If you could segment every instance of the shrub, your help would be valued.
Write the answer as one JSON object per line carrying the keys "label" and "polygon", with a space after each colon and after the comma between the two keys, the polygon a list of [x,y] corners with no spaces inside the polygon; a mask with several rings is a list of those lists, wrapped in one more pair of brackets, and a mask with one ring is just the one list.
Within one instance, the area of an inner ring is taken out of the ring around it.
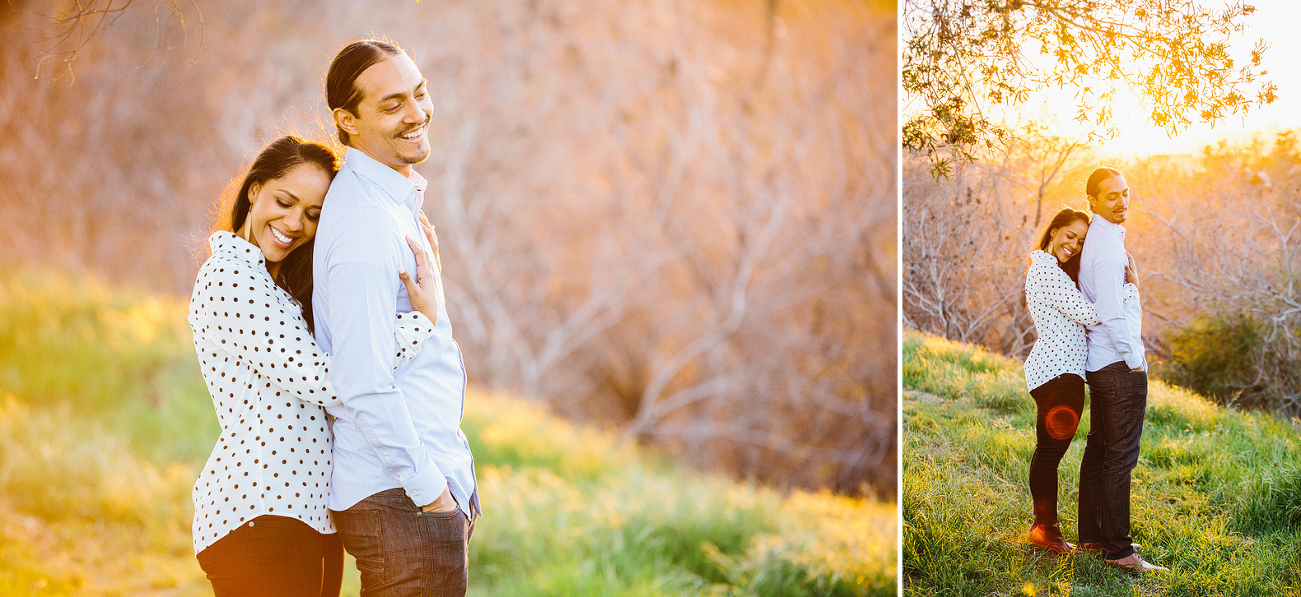
{"label": "shrub", "polygon": [[1214,313],[1200,315],[1189,325],[1169,336],[1170,356],[1161,368],[1160,375],[1168,382],[1183,386],[1221,403],[1261,407],[1270,403],[1268,394],[1256,381],[1265,344],[1259,323],[1244,313]]}

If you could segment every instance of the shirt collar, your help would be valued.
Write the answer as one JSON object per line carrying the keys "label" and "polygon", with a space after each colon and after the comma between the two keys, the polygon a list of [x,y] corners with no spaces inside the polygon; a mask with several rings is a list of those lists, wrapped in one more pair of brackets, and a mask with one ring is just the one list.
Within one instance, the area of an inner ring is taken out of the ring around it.
{"label": "shirt collar", "polygon": [[1031,263],[1045,264],[1058,265],[1058,261],[1056,257],[1041,249],[1037,249],[1030,254]]}
{"label": "shirt collar", "polygon": [[1093,214],[1090,226],[1091,233],[1095,227],[1099,230],[1103,231],[1123,241],[1125,236],[1125,228],[1118,224],[1113,223],[1098,214]]}
{"label": "shirt collar", "polygon": [[376,160],[362,151],[352,147],[347,147],[345,154],[344,167],[350,168],[359,175],[378,186],[391,200],[398,204],[412,205],[415,209],[419,209],[419,205],[414,205],[418,195],[422,195],[427,184],[426,180],[413,169],[411,178],[405,177],[392,168]]}
{"label": "shirt collar", "polygon": [[210,246],[214,255],[220,254],[233,257],[254,265],[265,267],[265,258],[260,248],[229,231],[219,230],[211,235],[209,239]]}

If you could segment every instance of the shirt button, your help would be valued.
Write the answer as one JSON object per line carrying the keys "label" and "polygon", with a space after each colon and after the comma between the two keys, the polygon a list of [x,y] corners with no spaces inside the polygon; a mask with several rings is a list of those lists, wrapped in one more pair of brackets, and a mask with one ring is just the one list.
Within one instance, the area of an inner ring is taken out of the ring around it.
{"label": "shirt button", "polygon": [[412,491],[411,494],[413,496],[417,496],[419,495],[419,491],[417,489],[416,491]]}

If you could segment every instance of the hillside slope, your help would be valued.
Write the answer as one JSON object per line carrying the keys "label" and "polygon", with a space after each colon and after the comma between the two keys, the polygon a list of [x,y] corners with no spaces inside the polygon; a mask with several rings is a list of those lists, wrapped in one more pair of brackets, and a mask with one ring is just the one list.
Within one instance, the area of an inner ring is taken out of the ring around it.
{"label": "hillside slope", "polygon": [[[0,272],[0,595],[206,595],[210,590],[190,550],[191,486],[218,432],[210,400],[199,376],[181,300],[104,287],[86,279]],[[789,494],[699,473],[645,451],[611,433],[573,426],[522,399],[473,393],[468,398],[464,428],[475,452],[485,512],[471,545],[471,595],[891,595],[895,594],[895,506],[822,494]],[[356,571],[350,568],[344,594],[357,594]]]}
{"label": "hillside slope", "polygon": [[[1172,569],[1170,573],[1137,579],[1090,556],[1058,556],[1024,542],[1032,517],[1027,477],[1034,444],[1035,405],[1026,390],[1019,363],[970,346],[910,332],[903,339],[903,426],[903,551],[905,595],[1058,595],[1085,596],[1142,595],[1268,596],[1301,594],[1301,442],[1296,424],[1258,413],[1245,413],[1217,407],[1195,394],[1158,382],[1151,383],[1140,461],[1133,478],[1132,531],[1144,557]],[[1088,413],[1059,469],[1059,510],[1063,532],[1072,543],[1075,538],[1078,470],[1088,426]]]}

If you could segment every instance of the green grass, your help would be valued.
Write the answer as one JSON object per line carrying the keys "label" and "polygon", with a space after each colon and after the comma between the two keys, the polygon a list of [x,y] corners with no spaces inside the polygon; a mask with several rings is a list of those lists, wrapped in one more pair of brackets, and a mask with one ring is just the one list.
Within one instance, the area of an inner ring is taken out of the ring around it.
{"label": "green grass", "polygon": [[[1193,393],[1156,381],[1151,382],[1139,464],[1133,473],[1132,532],[1145,558],[1170,568],[1172,572],[1139,578],[1112,568],[1093,556],[1058,556],[1027,544],[1024,536],[1032,520],[1027,470],[1034,447],[1035,405],[1026,390],[1019,363],[973,347],[911,332],[905,334],[903,356],[903,425],[903,561],[906,596],[1062,595],[1083,596],[1268,596],[1301,594],[1301,446],[1297,423],[1262,414],[1224,409]],[[1088,426],[1088,413],[1059,469],[1059,516],[1068,541],[1075,538],[1078,470]]]}
{"label": "green grass", "polygon": [[[190,550],[191,486],[218,432],[211,402],[199,377],[182,300],[109,287],[84,278],[0,272],[0,595],[205,595],[211,592]],[[895,594],[895,505],[824,494],[790,493],[698,473],[607,432],[572,425],[532,403],[512,397],[470,393],[464,427],[475,451],[485,512],[471,544],[471,595],[891,595]],[[344,594],[357,595],[358,577],[350,562]]]}

